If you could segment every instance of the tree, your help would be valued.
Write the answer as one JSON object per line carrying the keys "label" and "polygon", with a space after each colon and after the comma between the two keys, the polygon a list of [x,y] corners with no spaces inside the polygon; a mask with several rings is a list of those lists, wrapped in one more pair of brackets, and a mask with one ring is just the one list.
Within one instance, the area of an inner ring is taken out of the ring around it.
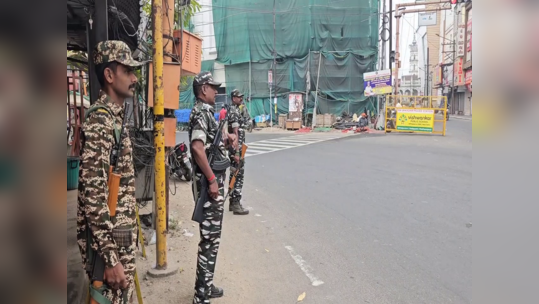
{"label": "tree", "polygon": [[[179,25],[180,15],[183,25],[182,23],[183,28],[189,28],[191,23],[191,19],[196,13],[200,11],[201,7],[197,0],[175,0],[175,5],[174,30],[180,29],[178,25]],[[151,0],[147,0],[143,6],[143,11],[147,16],[151,16],[152,7],[151,4]],[[189,76],[181,76],[181,86],[184,87],[188,85],[189,81]],[[150,49],[153,40],[150,34],[147,41]]]}
{"label": "tree", "polygon": [[[180,20],[180,13],[181,15],[183,22],[183,28],[189,28],[190,22],[192,17],[201,9],[201,5],[199,4],[197,0],[180,0],[175,2],[175,6],[174,29],[179,29],[177,20]],[[147,0],[143,6],[143,10],[146,15],[151,17],[151,11],[152,9],[151,4],[151,0]],[[184,6],[179,5],[182,3],[188,3],[188,5]]]}

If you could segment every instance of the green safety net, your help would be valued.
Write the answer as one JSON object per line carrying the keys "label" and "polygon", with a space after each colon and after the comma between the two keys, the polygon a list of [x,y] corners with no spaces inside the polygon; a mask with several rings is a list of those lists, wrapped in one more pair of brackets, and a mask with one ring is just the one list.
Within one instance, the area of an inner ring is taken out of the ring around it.
{"label": "green safety net", "polygon": [[[372,59],[363,52],[330,53],[321,52],[322,62],[320,69],[318,85],[319,96],[317,106],[318,112],[340,115],[344,111],[351,113],[362,113],[365,109],[374,111],[373,100],[364,96],[363,73],[369,71],[369,67],[372,63]],[[276,85],[272,87],[271,98],[278,97],[278,109],[277,114],[288,114],[288,93],[293,92],[306,92],[307,87],[307,75],[310,75],[311,90],[316,91],[318,76],[318,63],[320,59],[320,54],[313,53],[302,58],[297,59],[291,58],[282,62],[278,62],[275,68],[275,75],[274,80]],[[254,110],[250,112],[251,116],[269,114],[270,105],[269,101],[270,95],[270,88],[267,81],[267,74],[272,64],[272,60],[259,63],[246,63],[231,65],[225,67],[228,90],[238,89],[243,92],[251,92],[251,106]],[[312,114],[315,98],[314,93],[308,95],[305,111]]]}
{"label": "green safety net", "polygon": [[[377,50],[379,14],[379,0],[277,0],[273,1],[263,0],[213,0],[213,19],[218,56],[217,61],[227,65],[272,59],[274,40],[277,58],[304,58],[310,51],[369,51],[373,53]],[[275,13],[275,32],[274,29],[274,11]]]}
{"label": "green safety net", "polygon": [[[363,90],[363,73],[375,70],[378,54],[379,0],[275,0],[275,11],[274,1],[260,0],[213,0],[213,21],[217,53],[216,61],[225,65],[227,92],[238,89],[247,96],[251,95],[251,102],[245,102],[252,117],[264,114],[269,115],[271,110],[274,117],[288,113],[288,93],[293,92],[307,92],[307,82],[310,86],[305,107],[305,114],[313,113],[316,88],[318,88],[317,112],[339,115],[343,112],[358,113],[366,110],[374,110],[372,98],[365,97]],[[193,98],[190,83],[182,92],[180,100],[182,108],[192,106]],[[271,89],[268,83],[268,70],[273,70],[274,83]],[[202,70],[213,70],[213,61],[203,63]],[[273,100],[277,96],[277,114],[274,109]],[[274,67],[273,60],[274,44],[276,54]]]}
{"label": "green safety net", "polygon": [[[363,90],[363,73],[375,70],[378,52],[379,0],[275,0],[275,15],[273,1],[261,0],[213,0],[213,20],[217,50],[217,61],[225,65],[227,91],[237,89],[252,97],[248,107],[252,116],[267,114],[271,111],[275,114],[284,114],[288,113],[288,93],[293,92],[306,92],[310,80],[310,91],[316,91],[318,81],[318,96],[317,112],[340,115],[344,111],[356,113],[366,110],[374,110],[372,98],[365,97]],[[307,113],[312,113],[314,106],[314,94],[308,94],[307,103],[305,109]],[[268,70],[273,70],[274,84],[271,91],[268,82]],[[278,101],[277,113],[270,99],[276,96]],[[273,53],[275,43],[276,63],[273,66]],[[318,68],[320,57],[322,58],[319,73]]]}

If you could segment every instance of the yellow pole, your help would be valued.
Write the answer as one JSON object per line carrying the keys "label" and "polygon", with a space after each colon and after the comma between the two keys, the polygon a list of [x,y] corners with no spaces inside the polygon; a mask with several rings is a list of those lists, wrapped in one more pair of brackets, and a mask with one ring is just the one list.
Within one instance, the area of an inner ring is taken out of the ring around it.
{"label": "yellow pole", "polygon": [[143,299],[141,291],[140,282],[138,277],[138,273],[139,272],[135,271],[134,282],[135,280],[135,286],[138,303],[139,304],[143,304]]}
{"label": "yellow pole", "polygon": [[443,136],[446,136],[446,127],[447,119],[446,121],[447,113],[447,97],[443,97],[444,99],[444,110],[443,115],[444,113],[443,120]]}
{"label": "yellow pole", "polygon": [[154,114],[154,132],[156,153],[155,160],[155,178],[156,214],[156,269],[167,269],[167,261],[166,250],[167,246],[166,231],[166,207],[165,166],[164,124],[164,102],[163,79],[163,47],[162,14],[162,0],[153,0],[152,5],[152,9],[153,37],[154,41],[153,46],[153,78],[154,106],[153,110]]}
{"label": "yellow pole", "polygon": [[384,127],[384,131],[387,135],[388,116],[388,104],[391,97],[388,96],[387,100],[386,101],[385,107],[385,111],[384,118],[385,116]]}
{"label": "yellow pole", "polygon": [[142,250],[142,255],[145,259],[146,258],[146,254],[144,242],[144,235],[141,228],[141,224],[138,205],[137,203],[136,207],[136,211],[138,230],[140,243]]}

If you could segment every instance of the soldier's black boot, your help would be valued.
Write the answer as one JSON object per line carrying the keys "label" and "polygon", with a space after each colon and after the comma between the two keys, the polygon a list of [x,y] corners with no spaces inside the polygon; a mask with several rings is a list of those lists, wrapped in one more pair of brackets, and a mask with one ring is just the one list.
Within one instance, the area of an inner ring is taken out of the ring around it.
{"label": "soldier's black boot", "polygon": [[214,285],[213,285],[210,290],[210,293],[209,298],[216,298],[223,297],[224,295],[224,290],[221,288],[217,287]]}
{"label": "soldier's black boot", "polygon": [[249,214],[249,210],[243,208],[243,206],[239,203],[241,202],[232,202],[231,204],[231,208],[233,212],[234,215],[247,215]]}

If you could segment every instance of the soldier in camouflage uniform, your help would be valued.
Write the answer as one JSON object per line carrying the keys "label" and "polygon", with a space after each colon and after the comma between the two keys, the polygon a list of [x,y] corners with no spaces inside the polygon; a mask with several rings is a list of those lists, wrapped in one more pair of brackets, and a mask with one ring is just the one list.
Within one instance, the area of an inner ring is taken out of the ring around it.
{"label": "soldier in camouflage uniform", "polygon": [[135,259],[136,240],[135,181],[131,143],[128,136],[123,135],[118,161],[118,168],[121,176],[116,215],[112,218],[107,203],[109,189],[107,185],[111,151],[117,139],[115,130],[120,130],[124,113],[124,99],[133,97],[137,78],[133,72],[134,68],[144,64],[133,59],[129,47],[122,41],[104,41],[97,44],[93,59],[96,66],[97,77],[102,87],[99,98],[92,107],[82,127],[83,135],[79,182],[77,229],[77,236],[79,248],[82,255],[83,265],[89,276],[94,262],[90,260],[89,247],[103,259],[105,267],[103,288],[98,292],[103,296],[101,301],[94,297],[101,304],[109,303],[116,304],[125,303],[132,298],[134,287]]}
{"label": "soldier in camouflage uniform", "polygon": [[245,141],[245,137],[246,129],[251,118],[245,119],[245,115],[240,108],[242,104],[244,94],[241,93],[236,89],[231,92],[232,103],[228,117],[229,132],[236,135],[238,150],[230,152],[230,158],[232,165],[230,171],[230,180],[237,169],[239,171],[236,177],[236,182],[230,196],[229,211],[233,211],[233,215],[245,215],[249,214],[249,210],[243,208],[241,204],[242,191],[244,180],[244,171],[245,159],[240,164],[239,159],[241,152],[241,148]]}
{"label": "soldier in camouflage uniform", "polygon": [[[226,169],[219,171],[213,171],[208,162],[208,150],[213,143],[216,135],[220,130],[214,116],[215,97],[220,83],[214,82],[211,72],[200,72],[193,81],[193,88],[196,98],[196,103],[191,112],[189,123],[188,132],[193,157],[196,167],[193,187],[195,200],[198,201],[200,197],[201,183],[202,178],[206,178],[209,186],[208,192],[209,196],[208,200],[204,205],[204,222],[199,226],[200,234],[195,287],[194,304],[205,303],[210,303],[210,299],[224,296],[223,289],[216,287],[213,283],[216,261],[220,243],[224,206],[224,184],[226,176]],[[226,160],[228,156],[224,142],[220,142],[218,151],[213,159]],[[236,138],[232,134],[227,134],[226,143],[234,142]]]}
{"label": "soldier in camouflage uniform", "polygon": [[242,103],[239,107],[240,116],[243,120],[244,125],[244,129],[246,130],[250,128],[252,124],[253,123],[246,105],[243,103],[243,99],[242,98]]}

